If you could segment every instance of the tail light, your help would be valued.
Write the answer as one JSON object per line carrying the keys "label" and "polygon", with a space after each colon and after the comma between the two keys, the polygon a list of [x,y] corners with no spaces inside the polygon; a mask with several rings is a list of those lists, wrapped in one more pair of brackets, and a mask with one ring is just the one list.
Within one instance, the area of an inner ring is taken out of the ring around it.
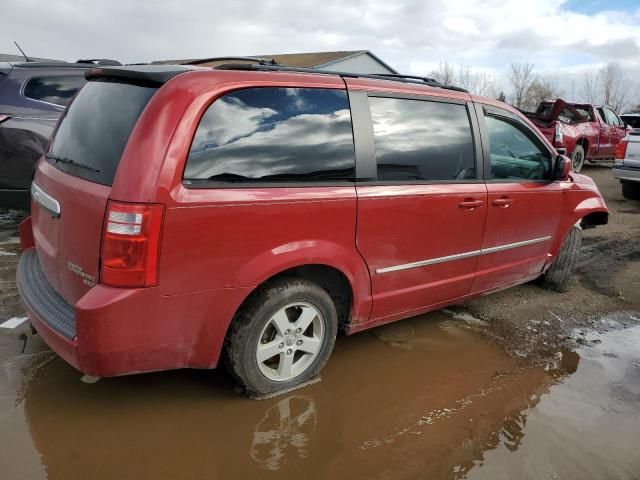
{"label": "tail light", "polygon": [[621,160],[625,159],[628,142],[628,140],[627,139],[623,139],[616,145],[615,150],[615,159],[617,160]]}
{"label": "tail light", "polygon": [[12,117],[10,115],[0,114],[0,123],[4,122],[5,121]]}
{"label": "tail light", "polygon": [[164,206],[160,204],[132,204],[109,201],[107,208],[102,245],[101,260],[101,283],[119,287],[145,287],[158,285],[158,259],[164,210]]}
{"label": "tail light", "polygon": [[555,126],[555,132],[554,141],[557,143],[562,143],[564,138],[563,139],[563,134],[562,127],[560,123],[556,123]]}

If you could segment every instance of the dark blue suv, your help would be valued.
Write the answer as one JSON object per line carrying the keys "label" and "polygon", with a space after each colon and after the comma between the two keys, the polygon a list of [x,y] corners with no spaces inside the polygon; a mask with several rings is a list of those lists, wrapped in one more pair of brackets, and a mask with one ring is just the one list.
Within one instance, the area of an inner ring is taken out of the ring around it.
{"label": "dark blue suv", "polygon": [[0,63],[0,208],[9,208],[28,209],[30,202],[30,186],[36,161],[41,156],[59,118],[74,95],[85,83],[84,72],[97,64],[104,65],[119,64],[112,61],[87,60],[74,63],[58,62],[44,62]]}

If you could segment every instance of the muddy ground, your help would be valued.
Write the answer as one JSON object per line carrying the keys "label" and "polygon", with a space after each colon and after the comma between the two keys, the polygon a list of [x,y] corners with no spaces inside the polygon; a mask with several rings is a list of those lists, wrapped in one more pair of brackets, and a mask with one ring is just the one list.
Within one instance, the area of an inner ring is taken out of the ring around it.
{"label": "muddy ground", "polygon": [[[104,379],[92,385],[80,381],[81,375],[53,354],[37,336],[31,336],[26,322],[15,329],[0,329],[0,479],[227,478],[441,478],[508,479],[640,478],[640,204],[623,199],[608,167],[586,167],[585,172],[596,180],[611,210],[611,224],[584,232],[582,259],[570,293],[551,293],[531,283],[447,309],[339,339],[319,383],[272,400],[251,401],[236,392],[231,378],[222,370],[210,372],[186,370]],[[16,235],[19,214],[0,211],[0,322],[23,315],[13,279],[19,252]]]}

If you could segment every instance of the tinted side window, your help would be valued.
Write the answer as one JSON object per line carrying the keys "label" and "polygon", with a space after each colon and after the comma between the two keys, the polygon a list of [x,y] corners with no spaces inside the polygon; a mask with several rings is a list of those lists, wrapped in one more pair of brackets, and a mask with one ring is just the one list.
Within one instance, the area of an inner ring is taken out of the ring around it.
{"label": "tinted side window", "polygon": [[350,111],[346,92],[341,90],[298,88],[277,88],[266,87],[241,90],[226,95],[214,102],[203,115],[191,146],[184,175],[185,185],[213,181],[233,183],[242,182],[315,181],[350,180],[355,179],[355,160]]}
{"label": "tinted side window", "polygon": [[370,105],[374,131],[378,180],[391,181],[436,180],[459,180],[476,178],[473,140],[468,113],[465,105],[428,101],[370,97]]}
{"label": "tinted side window", "polygon": [[29,79],[24,87],[23,93],[25,97],[66,107],[71,99],[75,94],[86,82],[85,78],[80,75],[75,76],[39,77]]}
{"label": "tinted side window", "polygon": [[550,155],[546,150],[539,147],[527,134],[524,127],[517,126],[511,122],[492,116],[485,116],[485,121],[490,141],[491,174],[493,179],[534,180],[543,180],[550,177]]}

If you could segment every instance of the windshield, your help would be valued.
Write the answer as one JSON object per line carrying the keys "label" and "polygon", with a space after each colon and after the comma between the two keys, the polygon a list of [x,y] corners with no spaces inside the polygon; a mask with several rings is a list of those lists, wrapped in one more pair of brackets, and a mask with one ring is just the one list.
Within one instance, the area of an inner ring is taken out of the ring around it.
{"label": "windshield", "polygon": [[80,91],[67,110],[58,128],[50,150],[47,155],[47,160],[61,170],[67,173],[87,180],[106,185],[112,185],[119,162],[131,132],[145,106],[157,89],[130,84],[104,81],[90,81]]}

